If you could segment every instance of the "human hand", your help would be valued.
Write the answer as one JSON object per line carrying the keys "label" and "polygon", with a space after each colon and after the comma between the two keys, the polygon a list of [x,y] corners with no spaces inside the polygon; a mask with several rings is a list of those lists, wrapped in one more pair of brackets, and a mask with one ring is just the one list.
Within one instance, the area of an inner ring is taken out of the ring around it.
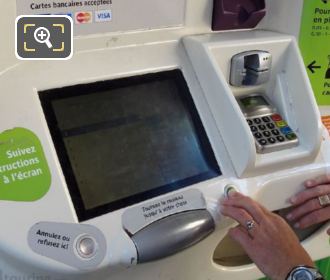
{"label": "human hand", "polygon": [[[229,197],[224,199],[221,206],[221,213],[237,221],[240,225],[229,230],[230,237],[239,243],[248,255],[265,275],[274,280],[284,280],[289,272],[295,267],[301,265],[314,266],[313,262],[308,254],[300,244],[298,238],[285,221],[279,216],[270,212],[261,205],[250,198],[238,193],[231,193]],[[253,221],[254,225],[247,230],[247,222]]]}
{"label": "human hand", "polygon": [[[324,175],[317,178],[305,182],[305,190],[290,198],[290,202],[297,207],[289,213],[286,218],[290,221],[295,221],[294,227],[303,229],[316,224],[330,220],[330,205],[328,204],[323,206],[322,207],[318,198],[330,194],[330,175]],[[330,235],[330,229],[326,232]]]}

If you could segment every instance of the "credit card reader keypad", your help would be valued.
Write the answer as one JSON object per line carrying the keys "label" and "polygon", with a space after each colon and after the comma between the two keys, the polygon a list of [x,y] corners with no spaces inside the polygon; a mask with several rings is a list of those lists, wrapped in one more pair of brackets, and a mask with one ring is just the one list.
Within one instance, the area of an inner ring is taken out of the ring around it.
{"label": "credit card reader keypad", "polygon": [[277,111],[275,107],[271,105],[267,98],[259,93],[238,98],[238,102],[247,120],[248,124],[255,139],[256,147],[258,153],[266,153],[273,152],[294,147],[298,145],[299,141],[297,136]]}

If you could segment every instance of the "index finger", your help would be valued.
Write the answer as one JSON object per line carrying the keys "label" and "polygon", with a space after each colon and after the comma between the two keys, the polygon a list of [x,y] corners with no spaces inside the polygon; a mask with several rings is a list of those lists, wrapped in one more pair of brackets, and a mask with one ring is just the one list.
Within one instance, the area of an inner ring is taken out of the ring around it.
{"label": "index finger", "polygon": [[325,184],[330,184],[330,175],[326,174],[324,175],[322,175],[313,179],[307,180],[304,185],[305,185],[305,187],[309,188],[314,187],[318,185]]}
{"label": "index finger", "polygon": [[248,212],[257,223],[260,223],[264,218],[264,212],[258,203],[250,198],[250,197],[245,196],[238,192],[235,192],[230,194],[230,195],[227,200],[222,201],[222,204],[228,206],[236,207],[241,208]]}
{"label": "index finger", "polygon": [[326,184],[322,185],[318,185],[312,188],[306,189],[295,195],[290,198],[290,202],[294,205],[298,205],[303,203],[311,199],[320,197],[321,196],[326,195],[330,193],[330,184]]}

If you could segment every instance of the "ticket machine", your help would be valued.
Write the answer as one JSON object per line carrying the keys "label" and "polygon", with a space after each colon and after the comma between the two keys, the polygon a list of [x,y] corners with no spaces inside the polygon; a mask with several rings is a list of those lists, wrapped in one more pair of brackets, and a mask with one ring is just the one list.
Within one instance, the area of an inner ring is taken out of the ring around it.
{"label": "ticket machine", "polygon": [[[4,37],[0,46],[0,86],[1,104],[0,117],[0,215],[2,222],[0,233],[0,278],[7,279],[100,279],[108,280],[141,279],[259,279],[262,274],[239,246],[227,237],[228,229],[235,226],[235,222],[219,214],[219,201],[229,187],[257,200],[270,210],[284,216],[290,206],[288,198],[303,189],[303,181],[328,172],[330,139],[323,127],[297,43],[303,0],[240,1],[236,0],[116,1],[49,1],[1,1],[4,14],[0,32]],[[16,16],[26,14],[56,14],[70,14],[74,22],[74,54],[68,61],[19,61],[14,54],[14,26]],[[329,256],[329,244],[326,229],[329,224],[321,224],[303,231],[296,231],[303,245],[315,260]],[[108,21],[97,20],[96,16],[105,9],[112,15]],[[93,15],[93,19],[81,16],[83,10]]]}

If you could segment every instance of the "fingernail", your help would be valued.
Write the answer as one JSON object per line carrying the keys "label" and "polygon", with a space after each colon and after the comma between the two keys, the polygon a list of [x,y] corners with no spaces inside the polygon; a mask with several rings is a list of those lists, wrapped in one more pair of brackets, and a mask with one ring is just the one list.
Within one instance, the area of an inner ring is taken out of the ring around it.
{"label": "fingernail", "polygon": [[309,181],[306,181],[305,185],[308,186],[312,186],[313,185],[313,181],[311,180],[307,180]]}
{"label": "fingernail", "polygon": [[300,224],[299,223],[295,223],[294,226],[294,228],[300,228]]}
{"label": "fingernail", "polygon": [[290,202],[293,204],[295,204],[297,202],[297,198],[294,196],[290,198]]}
{"label": "fingernail", "polygon": [[233,190],[232,190],[228,192],[227,197],[228,199],[232,199],[232,198],[236,197],[238,192]]}
{"label": "fingernail", "polygon": [[289,214],[285,217],[289,220],[292,220],[293,219],[293,215],[291,214]]}
{"label": "fingernail", "polygon": [[228,192],[228,198],[234,197],[236,193],[236,191],[232,191],[234,190]]}

